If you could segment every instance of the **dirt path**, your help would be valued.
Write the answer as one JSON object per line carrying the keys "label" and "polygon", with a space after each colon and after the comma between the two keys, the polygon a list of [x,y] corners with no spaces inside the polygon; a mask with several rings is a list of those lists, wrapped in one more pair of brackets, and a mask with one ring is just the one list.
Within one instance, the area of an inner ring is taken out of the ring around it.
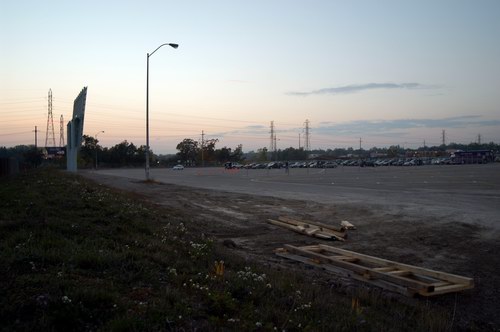
{"label": "dirt path", "polygon": [[[82,172],[83,175],[105,185],[136,193],[155,203],[188,216],[194,221],[194,227],[201,232],[237,246],[231,249],[247,259],[256,260],[266,264],[273,264],[296,269],[307,269],[273,255],[273,250],[285,244],[303,245],[316,243],[320,241],[268,224],[267,219],[287,215],[331,224],[337,226],[341,220],[348,220],[357,226],[359,230],[349,233],[349,241],[332,243],[336,246],[396,261],[474,278],[476,287],[472,290],[429,299],[437,305],[456,310],[456,320],[462,327],[471,324],[489,329],[500,329],[500,315],[497,315],[500,296],[500,246],[497,229],[471,222],[463,222],[461,215],[438,215],[429,208],[417,210],[413,213],[406,208],[399,208],[390,201],[359,205],[344,201],[326,204],[309,200],[297,200],[205,189],[194,189],[190,187],[159,183],[147,184],[130,178],[110,176],[97,172]],[[338,283],[337,277],[316,270],[314,273],[324,273],[326,278]]]}

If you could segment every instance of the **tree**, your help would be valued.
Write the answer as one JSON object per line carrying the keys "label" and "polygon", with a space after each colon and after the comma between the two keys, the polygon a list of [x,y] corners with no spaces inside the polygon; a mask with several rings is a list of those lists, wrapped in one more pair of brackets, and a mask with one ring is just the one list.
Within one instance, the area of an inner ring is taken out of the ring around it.
{"label": "tree", "polygon": [[29,167],[38,167],[42,162],[42,156],[39,150],[33,146],[30,146],[30,149],[24,152],[23,155],[24,159],[26,163]]}
{"label": "tree", "polygon": [[[110,148],[107,153],[103,155],[102,160],[110,163],[114,165],[121,165],[119,166],[128,165],[135,165],[143,163],[145,158],[143,146],[140,150],[132,143],[129,143],[126,139],[120,143]],[[153,155],[152,151],[150,155]]]}
{"label": "tree", "polygon": [[263,161],[267,161],[268,159],[267,157],[268,151],[266,147],[262,148],[257,150],[257,155],[258,161],[262,162]]}
{"label": "tree", "polygon": [[297,149],[292,147],[290,147],[283,150],[279,150],[278,153],[278,159],[281,160],[285,161],[296,160],[305,160],[306,158],[306,151],[302,148]]}
{"label": "tree", "polygon": [[186,138],[184,140],[177,145],[176,149],[180,151],[177,154],[182,161],[189,164],[195,164],[197,158],[198,150],[198,142],[192,139]]}
{"label": "tree", "polygon": [[[210,139],[205,141],[202,148],[203,150],[203,160],[206,161],[214,161],[216,158],[215,150],[215,146],[218,141],[218,139]],[[200,148],[199,160],[201,161],[201,150]]]}
{"label": "tree", "polygon": [[239,162],[243,161],[244,157],[243,158],[242,144],[239,144],[230,155],[230,160],[235,162]]}
{"label": "tree", "polygon": [[231,148],[224,147],[220,149],[216,149],[215,154],[217,162],[222,163],[226,162],[231,160],[231,154],[232,156],[231,149]]}
{"label": "tree", "polygon": [[90,165],[94,165],[95,152],[98,147],[98,140],[93,137],[87,135],[83,135],[82,143],[80,148],[79,155],[79,159],[83,162],[84,166]]}

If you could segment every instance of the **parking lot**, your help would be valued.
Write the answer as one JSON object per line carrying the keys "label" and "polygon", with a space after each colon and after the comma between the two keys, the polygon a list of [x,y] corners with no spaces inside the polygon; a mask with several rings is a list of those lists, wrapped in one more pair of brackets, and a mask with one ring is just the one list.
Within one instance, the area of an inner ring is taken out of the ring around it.
{"label": "parking lot", "polygon": [[[347,167],[316,169],[293,168],[288,170],[282,169],[239,169],[209,168],[186,168],[181,171],[163,168],[151,169],[151,175],[156,181],[192,187],[283,198],[314,201],[319,203],[334,204],[343,203],[373,207],[380,206],[392,211],[440,217],[453,216],[453,220],[459,215],[461,221],[491,227],[500,231],[500,164],[487,164],[485,165],[434,165],[414,167],[379,167],[375,168]],[[108,169],[97,173],[140,180],[145,178],[144,169]]]}

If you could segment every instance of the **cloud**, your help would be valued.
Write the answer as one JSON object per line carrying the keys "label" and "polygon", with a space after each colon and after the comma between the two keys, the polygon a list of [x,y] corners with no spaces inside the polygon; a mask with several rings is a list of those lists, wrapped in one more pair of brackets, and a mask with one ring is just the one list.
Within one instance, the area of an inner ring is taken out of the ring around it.
{"label": "cloud", "polygon": [[366,84],[359,84],[343,86],[331,88],[325,88],[317,90],[306,92],[294,91],[285,93],[288,95],[295,96],[324,95],[331,95],[348,94],[361,92],[369,90],[382,90],[403,89],[407,90],[426,89],[437,89],[441,86],[433,85],[427,85],[419,83],[398,83],[400,84],[392,83],[368,83]]}
{"label": "cloud", "polygon": [[480,115],[469,115],[465,116],[452,117],[437,119],[406,119],[384,120],[363,120],[340,123],[324,122],[320,123],[318,127],[311,129],[318,134],[331,134],[333,133],[341,135],[373,134],[374,135],[382,133],[387,134],[390,132],[398,131],[421,128],[463,128],[483,126],[500,126],[500,120],[484,120]]}
{"label": "cloud", "polygon": [[242,128],[229,131],[222,132],[218,132],[211,135],[211,136],[218,137],[222,137],[229,136],[248,135],[252,136],[256,135],[259,136],[265,134],[267,134],[269,130],[269,127],[262,125],[250,125]]}
{"label": "cloud", "polygon": [[243,129],[253,130],[262,129],[266,129],[269,127],[262,125],[249,125],[251,126],[247,126]]}

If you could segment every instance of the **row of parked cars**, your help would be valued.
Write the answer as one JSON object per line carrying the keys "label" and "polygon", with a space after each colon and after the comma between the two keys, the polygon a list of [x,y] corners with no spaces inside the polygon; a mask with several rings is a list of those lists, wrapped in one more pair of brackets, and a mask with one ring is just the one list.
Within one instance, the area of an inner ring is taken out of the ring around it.
{"label": "row of parked cars", "polygon": [[448,165],[453,164],[452,158],[403,158],[381,159],[349,159],[347,160],[341,159],[329,161],[310,161],[284,162],[278,161],[262,163],[252,163],[244,165],[236,162],[229,162],[224,165],[226,169],[279,169],[288,167],[291,168],[335,168],[339,166],[353,166],[368,167],[391,166],[410,166],[433,165]]}
{"label": "row of parked cars", "polygon": [[329,161],[326,162],[322,161],[311,161],[307,162],[303,161],[295,162],[288,162],[274,161],[276,162],[258,163],[252,163],[243,165],[238,163],[227,163],[224,165],[226,169],[270,169],[293,168],[334,168],[338,166],[337,162]]}

